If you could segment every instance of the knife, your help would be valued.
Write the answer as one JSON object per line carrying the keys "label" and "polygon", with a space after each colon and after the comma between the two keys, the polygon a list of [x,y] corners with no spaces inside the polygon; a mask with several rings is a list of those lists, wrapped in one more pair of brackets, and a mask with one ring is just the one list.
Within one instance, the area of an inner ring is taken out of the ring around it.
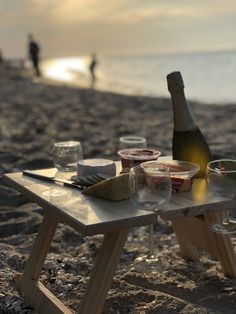
{"label": "knife", "polygon": [[24,175],[41,180],[53,183],[62,183],[63,186],[68,187],[72,187],[80,189],[83,189],[86,188],[82,186],[75,183],[73,183],[69,180],[58,178],[45,176],[31,171],[29,170],[23,170],[23,175]]}

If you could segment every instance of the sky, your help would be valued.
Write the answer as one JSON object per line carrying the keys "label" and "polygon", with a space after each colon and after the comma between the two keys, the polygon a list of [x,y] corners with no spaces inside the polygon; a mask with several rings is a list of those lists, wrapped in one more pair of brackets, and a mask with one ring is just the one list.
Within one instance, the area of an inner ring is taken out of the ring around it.
{"label": "sky", "polygon": [[236,0],[230,0],[106,0],[0,0],[0,48],[5,58],[27,57],[27,36],[30,32],[40,44],[43,57],[74,56],[84,55],[93,52],[101,54],[156,54],[225,50],[236,50]]}

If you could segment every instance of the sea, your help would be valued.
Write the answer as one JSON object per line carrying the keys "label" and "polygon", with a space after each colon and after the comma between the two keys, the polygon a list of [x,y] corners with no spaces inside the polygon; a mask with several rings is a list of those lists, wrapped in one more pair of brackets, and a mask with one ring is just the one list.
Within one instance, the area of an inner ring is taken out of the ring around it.
{"label": "sea", "polygon": [[[174,71],[180,71],[182,75],[185,85],[185,92],[187,99],[198,101],[210,104],[217,104],[221,105],[230,104],[236,104],[236,51],[193,53],[161,55],[156,54],[148,55],[126,55],[114,56],[97,55],[97,65],[95,71],[96,75],[96,79],[94,87],[99,90],[108,91],[130,95],[135,95],[161,97],[170,97],[167,87],[166,75]],[[71,57],[49,58],[43,58],[41,66],[43,74],[47,78],[83,87],[91,87],[91,77],[89,67],[91,60],[91,56],[75,56]]]}

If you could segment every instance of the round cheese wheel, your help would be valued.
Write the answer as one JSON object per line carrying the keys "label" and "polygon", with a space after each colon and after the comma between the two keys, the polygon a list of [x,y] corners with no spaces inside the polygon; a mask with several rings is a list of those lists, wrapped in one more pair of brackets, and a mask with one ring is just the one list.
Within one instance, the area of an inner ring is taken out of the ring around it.
{"label": "round cheese wheel", "polygon": [[77,169],[78,175],[84,176],[87,175],[96,174],[98,173],[105,174],[111,177],[116,175],[116,167],[114,161],[109,160],[105,159],[86,159],[78,162]]}

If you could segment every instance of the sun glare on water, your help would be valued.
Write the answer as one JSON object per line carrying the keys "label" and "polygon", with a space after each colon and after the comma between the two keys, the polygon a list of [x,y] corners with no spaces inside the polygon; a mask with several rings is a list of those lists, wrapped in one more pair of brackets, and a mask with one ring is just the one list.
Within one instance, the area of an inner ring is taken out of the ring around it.
{"label": "sun glare on water", "polygon": [[86,75],[87,71],[87,62],[86,58],[59,58],[57,59],[49,59],[44,61],[42,67],[43,72],[45,77],[55,80],[60,81],[64,81],[69,83],[74,82],[78,79],[78,77]]}

